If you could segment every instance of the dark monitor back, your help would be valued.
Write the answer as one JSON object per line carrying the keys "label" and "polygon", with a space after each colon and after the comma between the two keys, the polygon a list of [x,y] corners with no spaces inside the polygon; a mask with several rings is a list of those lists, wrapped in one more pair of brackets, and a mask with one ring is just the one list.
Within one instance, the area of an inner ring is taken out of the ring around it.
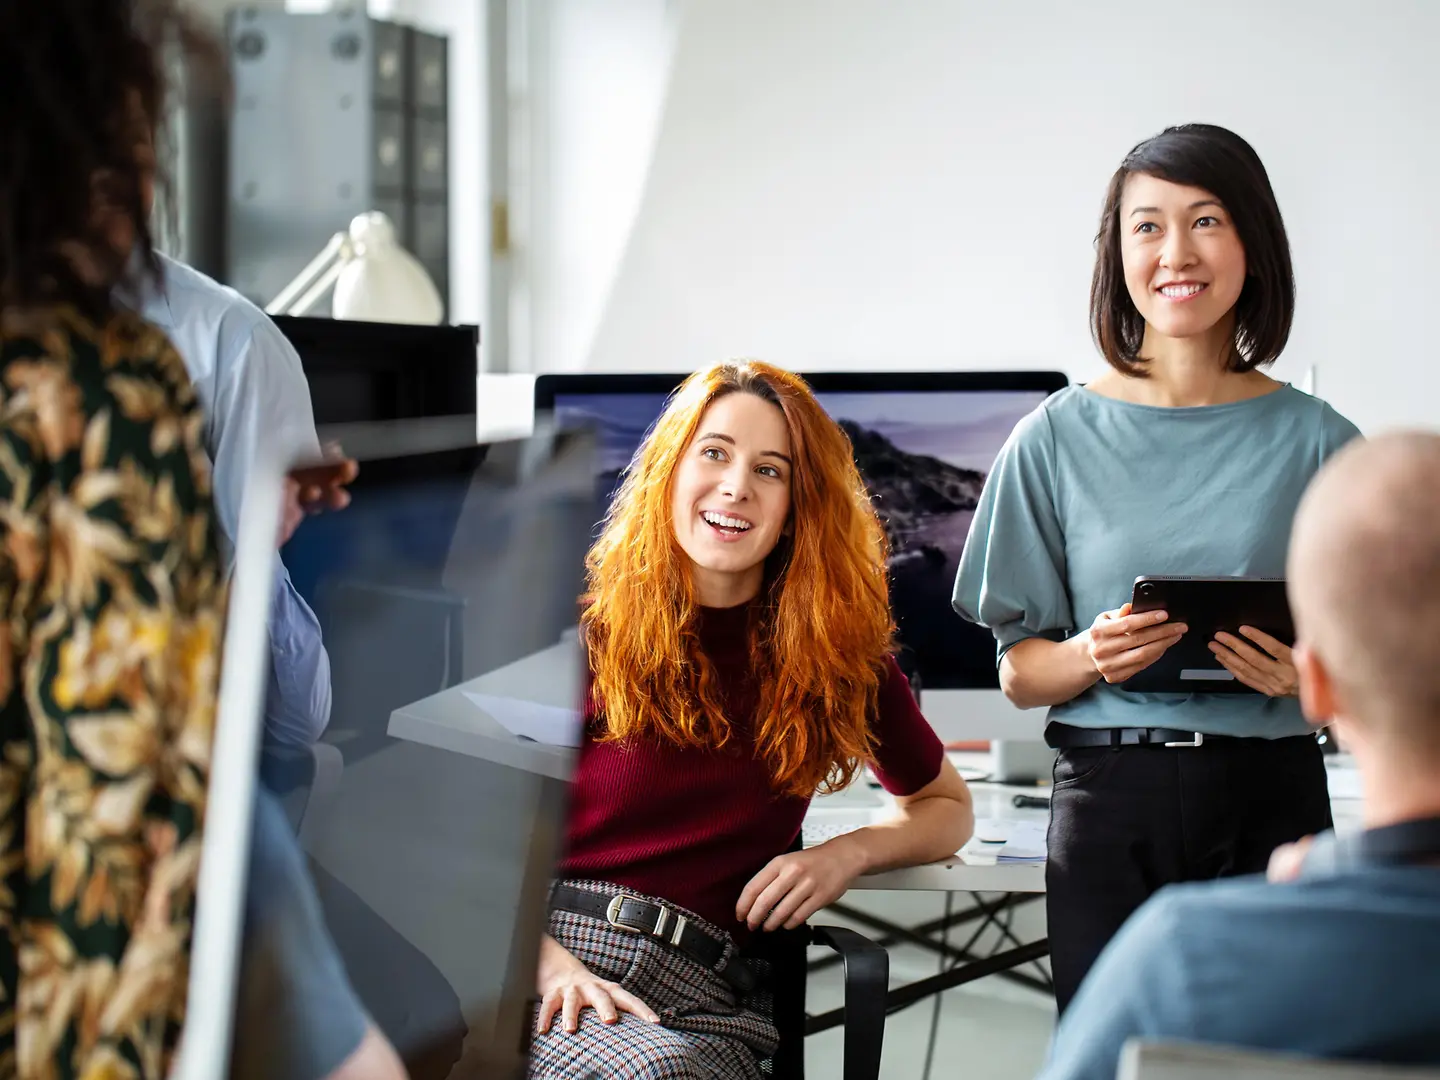
{"label": "dark monitor back", "polygon": [[479,331],[475,326],[426,326],[368,322],[301,316],[276,316],[272,319],[298,352],[310,387],[317,425],[382,421],[475,413]]}

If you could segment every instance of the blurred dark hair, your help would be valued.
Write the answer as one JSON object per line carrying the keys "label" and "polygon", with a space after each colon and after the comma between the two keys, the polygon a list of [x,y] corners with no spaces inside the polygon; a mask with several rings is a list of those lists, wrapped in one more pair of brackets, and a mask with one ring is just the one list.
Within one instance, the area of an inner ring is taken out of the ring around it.
{"label": "blurred dark hair", "polygon": [[200,71],[223,71],[223,56],[216,42],[186,17],[172,0],[3,0],[0,4],[0,306],[31,306],[68,301],[95,316],[109,308],[111,291],[135,272],[130,250],[118,250],[112,234],[128,223],[142,257],[138,273],[158,275],[144,194],[151,173],[158,188],[167,186],[166,172],[153,157],[151,135],[156,122],[165,115],[167,62],[175,58]]}
{"label": "blurred dark hair", "polygon": [[1225,128],[1207,124],[1187,124],[1171,127],[1133,147],[1111,178],[1102,209],[1090,301],[1092,337],[1109,364],[1126,375],[1145,377],[1145,358],[1138,355],[1146,325],[1129,294],[1124,277],[1121,252],[1120,205],[1127,177],[1138,173],[1206,191],[1215,196],[1230,214],[1245,252],[1248,275],[1235,308],[1235,338],[1228,364],[1231,371],[1247,371],[1275,361],[1285,346],[1293,319],[1295,290],[1288,240],[1276,198],[1260,158],[1245,140]]}

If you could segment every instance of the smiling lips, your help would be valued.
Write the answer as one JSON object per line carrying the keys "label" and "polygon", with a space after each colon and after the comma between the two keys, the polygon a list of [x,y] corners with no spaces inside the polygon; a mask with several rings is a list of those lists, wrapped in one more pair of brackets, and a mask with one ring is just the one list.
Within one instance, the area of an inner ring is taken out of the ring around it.
{"label": "smiling lips", "polygon": [[706,510],[701,512],[700,516],[711,528],[718,538],[727,541],[737,540],[752,528],[752,522],[733,514],[715,511]]}
{"label": "smiling lips", "polygon": [[1156,290],[1165,298],[1174,302],[1185,302],[1198,296],[1208,287],[1206,283],[1187,281],[1167,283]]}

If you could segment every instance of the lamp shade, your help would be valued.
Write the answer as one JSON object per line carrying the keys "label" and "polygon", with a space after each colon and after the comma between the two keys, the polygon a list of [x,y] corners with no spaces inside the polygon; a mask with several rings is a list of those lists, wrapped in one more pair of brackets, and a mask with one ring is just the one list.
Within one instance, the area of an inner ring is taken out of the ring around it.
{"label": "lamp shade", "polygon": [[368,212],[353,218],[349,232],[353,256],[341,269],[334,285],[332,312],[337,319],[434,325],[442,321],[445,307],[436,287],[418,260],[397,243],[394,227],[387,216],[379,212]]}

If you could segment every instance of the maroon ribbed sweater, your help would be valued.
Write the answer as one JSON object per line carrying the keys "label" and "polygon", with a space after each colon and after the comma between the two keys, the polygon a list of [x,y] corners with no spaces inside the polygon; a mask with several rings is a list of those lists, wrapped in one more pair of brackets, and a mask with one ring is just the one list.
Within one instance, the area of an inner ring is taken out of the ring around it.
{"label": "maroon ribbed sweater", "polygon": [[[774,793],[765,767],[754,755],[753,724],[759,693],[750,671],[747,636],[750,605],[727,609],[702,609],[699,630],[701,646],[716,668],[724,705],[738,736],[726,751],[705,751],[648,743],[598,743],[587,736],[581,748],[572,790],[565,856],[558,870],[561,878],[600,880],[664,899],[692,910],[743,940],[746,927],[736,919],[735,906],[745,885],[770,859],[788,850],[796,838],[810,799]],[[905,677],[892,659],[880,689],[875,725],[877,752],[872,767],[884,788],[896,795],[912,794],[938,776],[944,749],[916,705]],[[587,732],[601,722],[593,705],[587,707]]]}

